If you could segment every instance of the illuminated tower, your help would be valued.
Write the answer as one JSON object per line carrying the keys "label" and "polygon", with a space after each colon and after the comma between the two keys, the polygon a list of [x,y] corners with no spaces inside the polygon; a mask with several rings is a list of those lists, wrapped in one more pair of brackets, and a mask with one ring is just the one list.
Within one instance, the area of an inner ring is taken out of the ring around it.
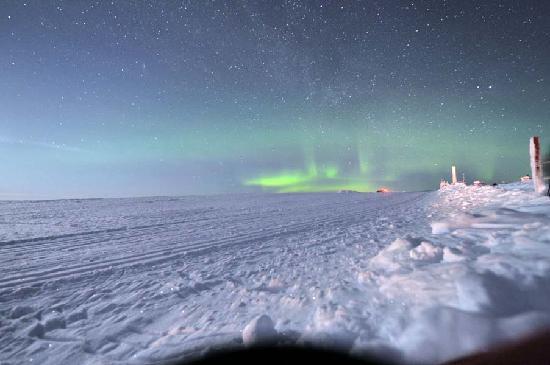
{"label": "illuminated tower", "polygon": [[453,165],[452,168],[452,179],[451,183],[454,184],[458,183],[457,182],[456,166]]}

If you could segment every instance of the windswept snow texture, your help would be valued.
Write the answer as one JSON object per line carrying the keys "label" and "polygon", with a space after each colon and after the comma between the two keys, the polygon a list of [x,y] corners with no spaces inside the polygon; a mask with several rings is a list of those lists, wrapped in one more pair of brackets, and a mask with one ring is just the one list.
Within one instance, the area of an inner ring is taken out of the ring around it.
{"label": "windswept snow texture", "polygon": [[453,187],[433,193],[240,195],[201,197],[47,201],[43,202],[0,202],[0,362],[17,364],[30,361],[49,364],[153,363],[176,358],[195,356],[217,346],[243,346],[243,328],[245,343],[274,337],[279,341],[326,345],[359,354],[365,352],[381,354],[399,362],[430,363],[451,359],[550,325],[550,199],[533,194],[531,186],[518,184],[499,187]]}

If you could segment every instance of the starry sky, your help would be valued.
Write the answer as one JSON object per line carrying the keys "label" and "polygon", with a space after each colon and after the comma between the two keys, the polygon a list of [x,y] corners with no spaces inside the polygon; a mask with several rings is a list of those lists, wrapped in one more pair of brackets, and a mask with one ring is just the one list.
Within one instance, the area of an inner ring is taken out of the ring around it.
{"label": "starry sky", "polygon": [[426,190],[438,188],[440,178],[449,178],[450,165],[455,163],[468,180],[479,179],[489,182],[516,180],[529,171],[528,138],[539,134],[545,147],[550,145],[550,1],[479,1],[314,1],[24,1],[0,1],[0,199],[139,196],[255,192],[301,192],[350,190],[373,191],[383,185],[395,190]]}

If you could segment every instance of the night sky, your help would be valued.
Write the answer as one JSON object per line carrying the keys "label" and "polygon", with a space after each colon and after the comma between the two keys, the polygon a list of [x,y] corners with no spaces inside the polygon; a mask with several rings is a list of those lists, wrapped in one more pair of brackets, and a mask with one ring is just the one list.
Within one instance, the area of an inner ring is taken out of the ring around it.
{"label": "night sky", "polygon": [[0,1],[0,199],[174,195],[237,192],[303,192],[347,190],[372,191],[383,185],[396,190],[425,190],[438,188],[440,178],[447,178],[453,162],[468,180],[481,179],[489,183],[514,180],[529,172],[528,138],[540,134],[544,146],[550,146],[550,1],[280,1]]}

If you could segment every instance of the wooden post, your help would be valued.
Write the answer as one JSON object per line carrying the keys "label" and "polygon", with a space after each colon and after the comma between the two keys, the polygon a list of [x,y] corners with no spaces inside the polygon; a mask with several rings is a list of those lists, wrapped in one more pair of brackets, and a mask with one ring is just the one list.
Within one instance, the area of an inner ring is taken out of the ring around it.
{"label": "wooden post", "polygon": [[530,138],[530,159],[532,174],[533,183],[535,192],[540,193],[544,192],[545,188],[545,185],[542,172],[542,166],[540,152],[540,141],[538,135]]}
{"label": "wooden post", "polygon": [[457,181],[456,166],[453,165],[452,168],[452,184],[456,184],[458,180]]}

